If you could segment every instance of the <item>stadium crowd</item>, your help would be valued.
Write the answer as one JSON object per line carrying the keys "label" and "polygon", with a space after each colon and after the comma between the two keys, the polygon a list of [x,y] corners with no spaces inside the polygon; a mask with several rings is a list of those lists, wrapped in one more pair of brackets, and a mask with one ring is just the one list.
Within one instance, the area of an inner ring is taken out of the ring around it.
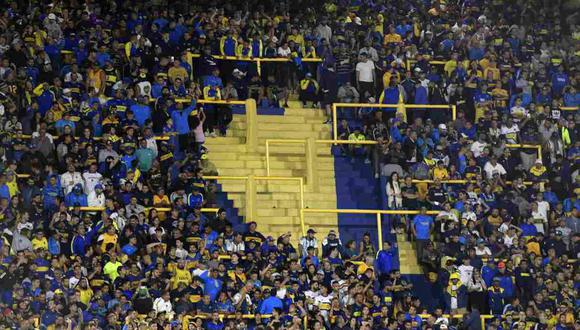
{"label": "stadium crowd", "polygon": [[[0,16],[1,167],[0,184],[0,326],[13,329],[327,329],[481,329],[479,315],[490,314],[485,329],[579,329],[577,260],[580,249],[580,136],[576,125],[578,104],[580,29],[575,14],[562,1],[448,0],[373,1],[363,0],[313,1],[102,1],[6,1]],[[228,105],[199,105],[196,100],[242,100],[254,97],[260,107],[284,107],[293,94],[305,104],[329,110],[332,102],[400,104],[449,104],[458,107],[455,121],[444,109],[361,108],[355,114],[340,111],[340,139],[379,141],[375,147],[348,147],[343,152],[372,164],[374,174],[387,176],[386,195],[388,208],[422,210],[418,216],[393,219],[393,232],[406,232],[417,245],[418,260],[431,284],[433,300],[429,307],[408,277],[399,272],[396,242],[372,242],[369,234],[360,242],[342,242],[334,230],[319,242],[311,229],[296,247],[289,236],[271,237],[248,218],[247,229],[237,232],[222,208],[214,216],[201,212],[202,207],[218,208],[216,183],[205,181],[205,139],[225,134],[233,112]],[[289,62],[256,64],[244,58],[285,57]],[[509,148],[509,144],[541,145],[543,150]],[[464,184],[441,183],[447,179],[470,180]],[[219,55],[234,56],[237,60],[218,60]],[[427,210],[441,210],[436,216],[427,215]],[[80,207],[105,208],[84,212]],[[435,180],[431,185],[411,180]],[[160,213],[155,207],[171,209]]]}

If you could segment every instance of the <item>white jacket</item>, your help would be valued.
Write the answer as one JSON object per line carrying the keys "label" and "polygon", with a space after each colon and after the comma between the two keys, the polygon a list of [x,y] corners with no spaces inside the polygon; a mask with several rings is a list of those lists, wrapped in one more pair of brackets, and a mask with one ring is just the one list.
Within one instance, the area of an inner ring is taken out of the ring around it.
{"label": "white jacket", "polygon": [[60,179],[61,185],[65,193],[65,195],[71,192],[74,186],[79,183],[84,185],[84,182],[82,177],[80,173],[75,171],[76,172],[70,173],[68,171],[61,175]]}
{"label": "white jacket", "polygon": [[171,301],[165,301],[161,296],[154,301],[153,305],[153,309],[158,313],[162,312],[166,312],[168,314],[172,313],[172,306]]}
{"label": "white jacket", "polygon": [[105,205],[105,195],[106,194],[102,193],[99,195],[93,190],[88,194],[87,201],[89,207],[104,207]]}

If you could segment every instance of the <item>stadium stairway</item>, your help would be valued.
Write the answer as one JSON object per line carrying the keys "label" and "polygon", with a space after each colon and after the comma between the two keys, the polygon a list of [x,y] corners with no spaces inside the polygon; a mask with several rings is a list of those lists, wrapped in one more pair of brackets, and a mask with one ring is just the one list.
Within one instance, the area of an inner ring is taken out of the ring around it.
{"label": "stadium stairway", "polygon": [[[302,109],[297,102],[290,101],[291,108],[285,109],[283,115],[258,115],[258,147],[256,152],[247,151],[245,143],[246,124],[244,115],[234,113],[233,119],[225,137],[207,138],[205,145],[209,148],[208,161],[220,176],[266,176],[265,147],[265,139],[303,139],[311,137],[318,139],[330,139],[330,126],[323,124],[324,116],[322,110],[312,109]],[[299,213],[300,203],[299,186],[296,181],[272,181],[258,180],[256,184],[256,219],[246,218],[246,183],[242,180],[225,180],[218,180],[222,192],[226,193],[228,199],[237,210],[236,214],[244,218],[245,222],[254,221],[258,222],[258,230],[275,237],[291,231],[293,243],[297,243],[302,234]],[[316,144],[319,184],[316,191],[307,183],[304,194],[305,208],[336,209],[336,198],[334,160],[330,150],[332,146],[325,144]],[[305,146],[298,144],[271,144],[270,149],[270,160],[271,176],[288,177],[306,177],[306,165]],[[314,227],[317,231],[317,236],[321,241],[331,229],[338,230],[336,214],[316,214],[310,213],[305,216],[306,228]]]}

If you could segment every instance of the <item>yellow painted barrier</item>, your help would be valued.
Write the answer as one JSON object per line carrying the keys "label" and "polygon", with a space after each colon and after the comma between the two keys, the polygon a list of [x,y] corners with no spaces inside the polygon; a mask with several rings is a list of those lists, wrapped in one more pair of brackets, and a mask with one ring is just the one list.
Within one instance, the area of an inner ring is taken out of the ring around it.
{"label": "yellow painted barrier", "polygon": [[[81,211],[88,212],[101,212],[107,209],[104,207],[70,207],[67,209],[72,210],[77,209]],[[145,209],[147,212],[153,209],[154,209],[159,212],[169,212],[173,209],[172,208],[164,207],[146,207]],[[219,209],[217,208],[201,208],[201,212],[208,213],[217,213]]]}
{"label": "yellow painted barrier", "polygon": [[385,104],[363,103],[333,103],[332,107],[333,127],[333,136],[334,140],[338,140],[338,127],[337,108],[358,108],[362,107],[373,108],[387,108],[420,109],[450,109],[452,114],[452,120],[456,120],[456,115],[457,111],[455,105],[428,105],[406,104]]}
{"label": "yellow painted barrier", "polygon": [[[213,58],[218,60],[237,61],[252,62],[256,63],[256,67],[258,75],[261,75],[261,63],[272,63],[276,62],[278,63],[287,62],[291,62],[294,60],[290,58],[281,58],[273,57],[275,58],[261,57],[244,57],[232,56],[216,55],[212,55]],[[187,56],[187,61],[191,68],[193,68],[193,58],[199,58],[202,56],[199,54],[194,54],[188,51]],[[302,63],[303,62],[318,63],[322,62],[322,58],[301,58]],[[193,79],[193,69],[192,72],[189,79]]]}
{"label": "yellow painted barrier", "polygon": [[[244,101],[226,100],[206,100],[200,99],[195,101],[200,104],[215,104],[238,105],[245,105],[246,115],[246,147],[252,151],[256,149],[258,140],[257,131],[257,105],[254,99],[248,99]],[[171,137],[168,135],[162,135],[160,136],[155,136],[155,140],[160,141],[167,141]],[[183,98],[174,100],[177,102],[187,103],[191,102],[191,98]],[[21,135],[20,137],[24,139],[32,139],[31,135]],[[97,141],[101,141],[103,137],[93,137],[93,140]],[[154,102],[156,99],[150,99],[150,102]],[[77,139],[80,137],[74,137]]]}
{"label": "yellow painted barrier", "polygon": [[575,111],[579,110],[579,107],[560,107],[560,110],[565,111]]}
{"label": "yellow painted barrier", "polygon": [[507,149],[508,148],[517,149],[537,149],[537,156],[539,160],[542,160],[542,147],[541,145],[521,144],[506,144]]}
{"label": "yellow painted barrier", "polygon": [[[318,209],[302,208],[300,211],[300,217],[301,225],[304,229],[305,225],[305,213],[340,214],[372,214],[376,215],[376,220],[378,240],[378,245],[382,250],[383,246],[382,225],[382,215],[413,215],[420,214],[420,210],[376,210],[354,209]],[[432,215],[437,215],[442,211],[436,211],[430,210],[425,213]]]}

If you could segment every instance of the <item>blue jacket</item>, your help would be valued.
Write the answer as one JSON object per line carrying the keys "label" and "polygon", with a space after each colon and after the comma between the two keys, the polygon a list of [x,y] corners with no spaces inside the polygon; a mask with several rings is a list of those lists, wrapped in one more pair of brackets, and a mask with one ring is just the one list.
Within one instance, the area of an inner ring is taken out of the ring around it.
{"label": "blue jacket", "polygon": [[379,275],[388,274],[397,267],[395,265],[396,261],[396,257],[397,257],[393,248],[387,250],[383,250],[379,251],[377,257],[375,261],[375,269]]}
{"label": "blue jacket", "polygon": [[415,98],[414,103],[417,104],[427,104],[429,103],[428,96],[428,90],[427,88],[423,86],[420,86],[416,88],[415,94]]}
{"label": "blue jacket", "polygon": [[500,286],[504,291],[504,297],[506,298],[510,298],[514,296],[515,290],[515,289],[511,273],[507,273],[502,274],[498,272],[496,275],[500,280]]}
{"label": "blue jacket", "polygon": [[492,314],[497,315],[502,314],[504,306],[504,289],[500,287],[496,290],[493,286],[488,289],[488,303]]}
{"label": "blue jacket", "polygon": [[[398,104],[399,102],[399,98],[400,96],[398,87],[389,87],[385,89],[384,89],[382,97],[382,104]],[[396,108],[385,108],[384,111],[396,111]]]}
{"label": "blue jacket", "polygon": [[92,240],[102,227],[104,222],[99,221],[92,229],[83,236],[75,235],[71,242],[71,254],[76,255],[84,256],[86,252],[86,248],[90,245]]}
{"label": "blue jacket", "polygon": [[271,314],[274,309],[274,308],[278,308],[282,309],[283,308],[283,304],[281,300],[275,296],[270,296],[263,301],[260,307],[259,312],[261,314]]}
{"label": "blue jacket", "polygon": [[221,290],[223,283],[221,280],[212,278],[209,275],[209,271],[206,271],[199,276],[202,280],[204,284],[204,294],[209,295],[211,300],[214,301],[217,297],[219,293]]}
{"label": "blue jacket", "polygon": [[147,119],[151,119],[151,108],[147,105],[137,104],[133,104],[130,108],[133,112],[135,116],[135,120],[138,122],[139,126],[143,127],[144,126]]}
{"label": "blue jacket", "polygon": [[[62,197],[62,191],[59,178],[56,175],[57,182],[53,187],[48,181],[42,190],[44,199],[43,198],[44,210],[50,209],[50,210],[54,209],[58,206],[57,203],[57,198]],[[51,180],[49,178],[47,181]]]}
{"label": "blue jacket", "polygon": [[483,266],[481,271],[482,275],[482,277],[488,287],[490,287],[492,284],[493,279],[496,275],[497,274],[497,270],[498,269],[494,268],[493,269],[486,265],[484,266]]}
{"label": "blue jacket", "polygon": [[[461,285],[457,290],[456,296],[457,300],[457,308],[466,308],[468,303],[468,294],[467,289],[465,285]],[[449,292],[445,291],[446,313],[450,313],[451,303],[451,295]]]}
{"label": "blue jacket", "polygon": [[88,206],[87,197],[87,195],[83,193],[79,194],[75,194],[74,192],[71,192],[65,196],[65,204],[70,207],[71,206]]}
{"label": "blue jacket", "polygon": [[180,111],[176,110],[171,113],[171,117],[173,122],[173,129],[179,134],[186,134],[190,132],[190,129],[188,119],[189,115],[195,110],[196,104],[196,100],[192,99],[190,106]]}

